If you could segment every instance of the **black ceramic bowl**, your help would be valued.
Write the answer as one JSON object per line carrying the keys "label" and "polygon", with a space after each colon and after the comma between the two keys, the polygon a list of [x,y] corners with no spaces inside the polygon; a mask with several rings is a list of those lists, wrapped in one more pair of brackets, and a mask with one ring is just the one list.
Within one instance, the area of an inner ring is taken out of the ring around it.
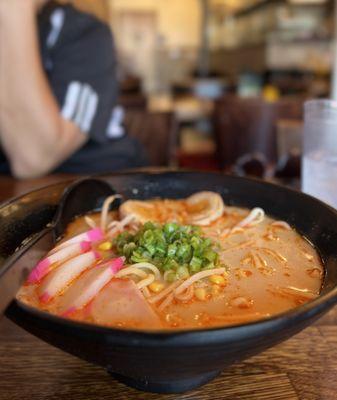
{"label": "black ceramic bowl", "polygon": [[[184,197],[194,192],[207,189],[221,193],[226,204],[248,207],[258,206],[264,208],[267,213],[279,219],[286,220],[317,247],[325,263],[326,273],[321,295],[317,299],[290,311],[262,321],[237,326],[196,331],[164,332],[155,333],[106,328],[62,319],[28,307],[16,301],[7,309],[7,315],[20,326],[47,342],[79,357],[106,368],[114,377],[130,386],[147,391],[162,392],[182,392],[201,385],[216,376],[225,366],[258,353],[294,335],[317,319],[337,302],[337,212],[319,201],[304,194],[271,184],[255,180],[233,177],[215,173],[179,172],[149,172],[139,171],[104,176],[115,188],[127,198],[145,199],[159,196],[174,198]],[[50,221],[65,184],[58,184],[29,194],[0,207],[0,251],[3,258],[9,256],[25,237],[40,230]]]}

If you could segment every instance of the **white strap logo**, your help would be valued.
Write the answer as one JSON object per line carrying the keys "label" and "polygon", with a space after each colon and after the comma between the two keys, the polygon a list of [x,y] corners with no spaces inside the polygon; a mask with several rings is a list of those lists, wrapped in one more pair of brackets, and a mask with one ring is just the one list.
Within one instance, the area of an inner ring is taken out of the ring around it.
{"label": "white strap logo", "polygon": [[51,30],[47,38],[47,44],[48,48],[50,48],[54,47],[58,39],[64,24],[65,17],[65,13],[63,9],[57,9],[50,15]]}
{"label": "white strap logo", "polygon": [[83,84],[77,81],[74,81],[69,84],[66,95],[64,105],[61,112],[62,118],[73,121],[82,131],[87,134],[90,130],[97,110],[99,99],[97,94],[89,84]]}

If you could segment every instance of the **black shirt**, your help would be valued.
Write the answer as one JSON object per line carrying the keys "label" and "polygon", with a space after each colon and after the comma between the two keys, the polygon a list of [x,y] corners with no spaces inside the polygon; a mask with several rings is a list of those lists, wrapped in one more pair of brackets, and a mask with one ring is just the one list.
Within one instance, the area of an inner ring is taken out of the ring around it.
{"label": "black shirt", "polygon": [[79,127],[82,133],[89,136],[87,144],[59,167],[57,171],[76,173],[104,172],[124,168],[144,165],[145,159],[141,148],[137,142],[123,134],[123,129],[114,129],[114,111],[117,99],[116,60],[113,39],[109,27],[90,14],[81,12],[70,5],[61,5],[56,2],[52,1],[43,9],[38,18],[40,49],[43,66],[53,93],[59,105],[62,117],[71,121]]}
{"label": "black shirt", "polygon": [[94,141],[103,143],[108,140],[106,132],[117,97],[116,65],[114,45],[110,28],[91,15],[81,12],[69,5],[61,6],[52,1],[42,12],[39,17],[40,46],[43,65],[54,94],[60,106],[62,116],[66,119],[71,120],[80,128],[82,132],[88,134]]}

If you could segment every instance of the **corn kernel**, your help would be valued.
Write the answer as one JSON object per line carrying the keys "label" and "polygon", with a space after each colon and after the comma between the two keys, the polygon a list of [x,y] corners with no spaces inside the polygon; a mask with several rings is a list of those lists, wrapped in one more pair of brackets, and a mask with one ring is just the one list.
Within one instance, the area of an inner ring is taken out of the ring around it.
{"label": "corn kernel", "polygon": [[226,282],[223,276],[219,275],[212,275],[209,277],[209,281],[213,283],[221,286],[225,286]]}
{"label": "corn kernel", "polygon": [[204,301],[206,298],[206,290],[203,288],[197,288],[194,293],[196,298],[199,300]]}
{"label": "corn kernel", "polygon": [[156,281],[152,282],[149,286],[149,288],[152,292],[157,293],[158,293],[164,289],[164,284],[160,282]]}
{"label": "corn kernel", "polygon": [[104,251],[106,251],[111,250],[112,246],[112,243],[107,241],[108,242],[104,242],[102,243],[98,246],[99,250]]}

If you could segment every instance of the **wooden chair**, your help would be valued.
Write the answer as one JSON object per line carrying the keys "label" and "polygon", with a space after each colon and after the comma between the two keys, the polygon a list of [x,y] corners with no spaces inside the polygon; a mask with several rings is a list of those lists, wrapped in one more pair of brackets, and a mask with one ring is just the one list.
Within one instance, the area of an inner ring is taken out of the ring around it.
{"label": "wooden chair", "polygon": [[125,121],[125,126],[128,134],[137,139],[145,148],[148,154],[151,166],[169,166],[174,164],[175,160],[177,140],[177,128],[173,113],[138,111],[140,110],[126,110]]}
{"label": "wooden chair", "polygon": [[118,104],[127,110],[134,110],[145,111],[147,108],[147,98],[142,94],[134,94],[130,93],[132,94],[121,94],[118,99]]}
{"label": "wooden chair", "polygon": [[217,151],[221,168],[227,168],[235,164],[238,158],[246,154],[262,154],[266,159],[268,163],[275,163],[277,160],[277,148],[276,127],[278,119],[302,119],[302,112],[303,102],[296,100],[283,100],[273,103],[268,103],[259,98],[241,98],[234,96],[227,96],[216,102],[213,117],[213,122],[215,138],[217,143]]}

